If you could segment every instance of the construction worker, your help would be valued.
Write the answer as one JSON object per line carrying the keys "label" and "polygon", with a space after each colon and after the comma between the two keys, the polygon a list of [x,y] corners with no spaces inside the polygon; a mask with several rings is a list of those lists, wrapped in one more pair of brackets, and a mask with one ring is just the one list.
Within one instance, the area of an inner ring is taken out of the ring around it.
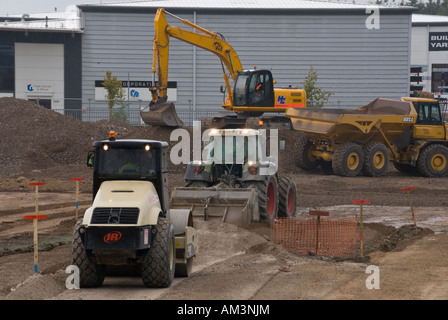
{"label": "construction worker", "polygon": [[140,170],[140,168],[135,158],[135,155],[130,153],[125,153],[125,157],[124,164],[118,171],[118,173],[135,172],[139,172]]}

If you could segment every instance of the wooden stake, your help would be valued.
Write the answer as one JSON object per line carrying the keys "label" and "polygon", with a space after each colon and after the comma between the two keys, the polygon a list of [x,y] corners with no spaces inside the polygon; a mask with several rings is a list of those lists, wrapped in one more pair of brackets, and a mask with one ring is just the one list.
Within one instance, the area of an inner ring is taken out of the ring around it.
{"label": "wooden stake", "polygon": [[353,200],[352,203],[356,204],[360,204],[360,256],[363,257],[363,204],[369,204],[371,203],[370,200]]}
{"label": "wooden stake", "polygon": [[72,181],[76,181],[76,221],[78,220],[79,202],[79,181],[85,181],[85,179],[83,178],[73,178],[69,179]]}
{"label": "wooden stake", "polygon": [[311,215],[317,216],[317,220],[316,235],[315,251],[315,255],[318,255],[318,247],[319,241],[318,243],[319,237],[320,221],[320,217],[323,216],[329,216],[329,212],[325,211],[320,211],[310,210],[309,213]]}
{"label": "wooden stake", "polygon": [[411,197],[410,194],[410,190],[413,190],[417,188],[415,186],[411,186],[413,187],[401,188],[400,191],[406,191],[407,193],[408,200],[410,205],[412,216],[415,228],[417,226],[416,223],[415,215],[414,214],[414,210]]}

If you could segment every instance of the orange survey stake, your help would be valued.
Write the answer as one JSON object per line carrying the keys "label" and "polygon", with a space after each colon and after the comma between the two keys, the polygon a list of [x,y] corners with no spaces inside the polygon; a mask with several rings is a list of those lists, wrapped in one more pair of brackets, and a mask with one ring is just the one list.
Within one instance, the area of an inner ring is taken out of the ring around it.
{"label": "orange survey stake", "polygon": [[370,200],[353,200],[352,203],[355,204],[359,204],[360,206],[360,256],[363,257],[363,204],[369,204],[371,203]]}
{"label": "orange survey stake", "polygon": [[37,223],[39,219],[46,219],[46,215],[39,215],[38,204],[38,187],[45,184],[44,182],[30,182],[29,185],[31,186],[35,186],[35,214],[33,215],[28,215],[24,216],[25,220],[33,220],[33,235],[34,257],[34,272],[37,273],[38,271],[38,228]]}

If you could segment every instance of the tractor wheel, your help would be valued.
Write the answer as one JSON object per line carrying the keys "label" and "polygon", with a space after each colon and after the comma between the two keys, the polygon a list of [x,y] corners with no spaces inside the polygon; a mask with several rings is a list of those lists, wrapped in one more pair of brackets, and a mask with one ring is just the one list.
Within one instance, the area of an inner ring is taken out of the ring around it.
{"label": "tractor wheel", "polygon": [[280,176],[279,181],[279,206],[278,217],[285,217],[290,218],[294,216],[296,211],[297,205],[297,190],[296,185],[294,180],[286,176]]}
{"label": "tractor wheel", "polygon": [[319,163],[317,158],[313,157],[310,152],[313,147],[313,143],[305,136],[300,136],[296,142],[294,147],[294,151],[293,153],[295,164],[299,167],[306,170],[311,170],[316,169]]}
{"label": "tractor wheel", "polygon": [[105,276],[105,265],[98,265],[93,262],[86,251],[82,238],[85,231],[81,224],[83,220],[79,220],[76,224],[75,227],[72,240],[72,265],[76,265],[79,269],[80,283],[80,287],[86,288],[91,287],[97,287],[101,286],[104,280]]}
{"label": "tractor wheel", "polygon": [[359,174],[363,166],[364,157],[362,148],[357,144],[353,142],[349,142],[341,144],[337,147],[333,155],[332,166],[335,174],[340,176],[349,177],[353,177]]}
{"label": "tractor wheel", "polygon": [[278,184],[277,179],[275,175],[271,175],[267,180],[263,181],[249,182],[244,184],[244,188],[249,188],[253,187],[258,195],[258,201],[260,214],[261,218],[268,221],[272,221],[274,219],[278,216],[279,205],[278,188]]}
{"label": "tractor wheel", "polygon": [[383,144],[378,142],[371,142],[364,146],[364,165],[362,171],[367,176],[375,177],[383,175],[387,170],[389,162],[389,151],[387,147]]}
{"label": "tractor wheel", "polygon": [[417,163],[418,169],[421,174],[428,177],[445,177],[448,173],[448,149],[446,146],[438,144],[434,144],[425,148],[421,153],[418,158]]}
{"label": "tractor wheel", "polygon": [[174,226],[168,219],[159,217],[156,229],[156,234],[152,245],[143,259],[141,266],[141,274],[144,285],[148,287],[158,288],[169,287],[174,279],[175,269],[175,239]]}

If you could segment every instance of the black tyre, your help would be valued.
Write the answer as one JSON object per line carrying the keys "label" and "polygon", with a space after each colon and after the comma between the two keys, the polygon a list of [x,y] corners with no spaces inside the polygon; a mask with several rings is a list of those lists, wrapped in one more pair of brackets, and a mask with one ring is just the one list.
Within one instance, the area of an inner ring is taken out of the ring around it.
{"label": "black tyre", "polygon": [[311,170],[316,169],[319,163],[317,158],[313,157],[310,152],[313,147],[313,143],[305,136],[300,136],[296,142],[294,146],[294,151],[293,153],[295,164],[299,167],[306,170]]}
{"label": "black tyre", "polygon": [[153,241],[152,245],[143,259],[141,266],[141,274],[144,285],[148,287],[158,288],[169,287],[174,279],[175,269],[175,236],[173,224],[168,219],[159,217],[158,221],[156,235]]}
{"label": "black tyre", "polygon": [[333,155],[332,166],[335,174],[340,176],[347,177],[353,177],[358,175],[363,167],[364,157],[362,148],[357,144],[353,142],[349,142],[341,144],[337,147]]}
{"label": "black tyre", "polygon": [[297,205],[297,190],[296,185],[294,180],[286,176],[280,176],[278,184],[279,184],[279,206],[278,217],[285,217],[290,218],[294,216],[296,211]]}
{"label": "black tyre", "polygon": [[97,287],[101,286],[104,280],[105,276],[105,265],[98,265],[93,262],[86,251],[83,240],[84,228],[81,224],[83,220],[79,220],[76,224],[75,227],[72,240],[72,252],[71,256],[72,260],[72,264],[78,266],[80,274],[80,287],[86,288],[91,287]]}
{"label": "black tyre", "polygon": [[365,176],[370,176],[375,177],[383,175],[387,171],[390,158],[389,157],[389,151],[387,147],[383,144],[379,142],[372,142],[365,145],[363,149],[364,149],[364,164],[362,170]]}
{"label": "black tyre", "polygon": [[417,161],[418,171],[423,175],[429,177],[445,177],[448,173],[448,149],[446,146],[438,144],[434,144],[427,147],[421,152]]}
{"label": "black tyre", "polygon": [[272,175],[264,181],[249,182],[244,184],[244,187],[248,188],[253,187],[258,195],[258,201],[260,214],[261,218],[268,221],[272,221],[274,219],[278,216],[279,205],[278,188],[278,184],[277,179],[275,175]]}

